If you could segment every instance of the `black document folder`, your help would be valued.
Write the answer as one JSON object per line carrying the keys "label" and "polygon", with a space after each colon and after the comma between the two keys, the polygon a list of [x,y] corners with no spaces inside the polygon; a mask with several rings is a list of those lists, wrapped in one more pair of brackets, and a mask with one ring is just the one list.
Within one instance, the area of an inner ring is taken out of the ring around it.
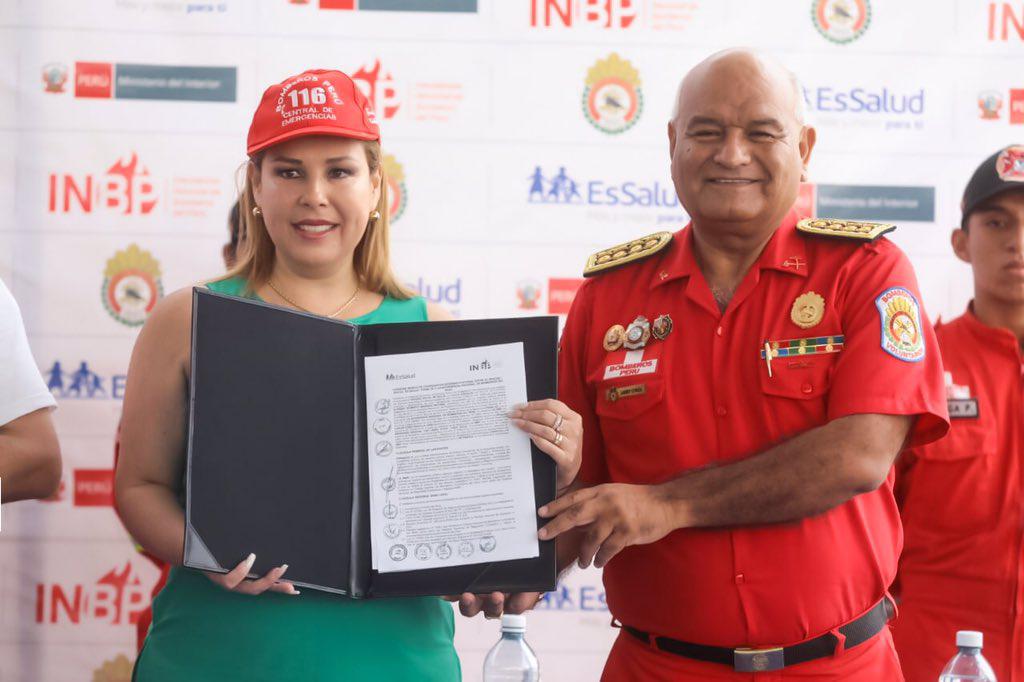
{"label": "black document folder", "polygon": [[[186,528],[184,566],[227,573],[251,552],[257,554],[251,576],[259,576],[284,563],[290,564],[285,579],[300,585],[359,598],[553,590],[556,580],[554,542],[541,540],[536,558],[388,573],[373,571],[371,561],[364,357],[523,342],[528,400],[556,397],[557,318],[547,317],[360,325],[310,315],[256,301],[228,296],[197,287],[193,293],[192,346],[186,485]],[[554,499],[555,463],[531,443],[535,501],[538,507]]]}

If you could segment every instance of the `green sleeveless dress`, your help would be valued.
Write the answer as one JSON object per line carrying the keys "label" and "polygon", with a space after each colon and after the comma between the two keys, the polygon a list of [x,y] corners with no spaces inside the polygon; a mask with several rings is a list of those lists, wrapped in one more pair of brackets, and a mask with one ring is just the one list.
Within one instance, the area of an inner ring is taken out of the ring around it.
{"label": "green sleeveless dress", "polygon": [[[461,680],[460,664],[454,648],[454,621],[452,605],[436,597],[356,600],[306,588],[298,597],[269,592],[254,597],[230,592],[214,584],[200,572],[178,566],[172,568],[166,585],[153,601],[153,622],[132,676],[136,682],[194,682],[236,680],[278,682],[349,682],[395,680],[451,682]],[[387,297],[375,311],[349,321],[359,324],[427,320],[425,299],[399,300]],[[208,284],[210,290],[244,297],[245,280],[237,278]]]}

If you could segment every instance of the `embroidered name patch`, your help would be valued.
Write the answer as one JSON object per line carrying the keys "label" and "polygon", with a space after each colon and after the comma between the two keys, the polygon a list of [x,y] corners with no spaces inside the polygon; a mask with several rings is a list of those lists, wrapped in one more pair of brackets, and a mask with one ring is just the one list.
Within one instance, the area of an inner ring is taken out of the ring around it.
{"label": "embroidered name patch", "polygon": [[612,365],[606,367],[603,379],[607,379],[648,374],[654,373],[656,370],[658,359],[650,359],[637,362]]}
{"label": "embroidered name patch", "polygon": [[977,398],[962,398],[956,399],[952,398],[947,400],[947,405],[950,418],[958,419],[975,418],[979,418],[979,410]]}
{"label": "embroidered name patch", "polygon": [[646,392],[646,386],[643,384],[636,384],[634,385],[609,388],[606,393],[606,399],[610,402],[615,402],[620,399],[635,396],[644,395]]}
{"label": "embroidered name patch", "polygon": [[919,362],[925,357],[925,346],[923,337],[919,304],[913,294],[903,287],[893,287],[882,293],[876,300],[876,306],[879,310],[881,325],[881,347],[892,356],[907,362]]}

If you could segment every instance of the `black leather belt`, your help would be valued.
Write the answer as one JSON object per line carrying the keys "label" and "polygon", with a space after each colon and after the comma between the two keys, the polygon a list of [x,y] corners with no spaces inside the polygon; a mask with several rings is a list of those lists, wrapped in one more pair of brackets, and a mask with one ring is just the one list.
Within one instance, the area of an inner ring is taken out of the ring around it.
{"label": "black leather belt", "polygon": [[[655,636],[627,625],[622,625],[622,629],[634,637],[661,651],[696,660],[732,666],[737,672],[758,672],[780,670],[786,667],[834,655],[839,639],[831,632],[793,646],[761,649],[741,648],[734,649],[690,643],[666,637]],[[858,646],[878,634],[894,614],[894,607],[886,597],[861,617],[839,628],[845,639],[844,649],[849,649]]]}

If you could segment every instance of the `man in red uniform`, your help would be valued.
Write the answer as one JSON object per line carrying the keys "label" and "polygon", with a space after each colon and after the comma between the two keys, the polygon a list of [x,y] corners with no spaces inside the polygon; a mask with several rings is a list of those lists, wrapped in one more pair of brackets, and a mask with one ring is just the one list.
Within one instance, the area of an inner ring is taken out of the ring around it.
{"label": "man in red uniform", "polygon": [[938,438],[947,430],[940,358],[919,301],[915,276],[903,252],[879,235],[892,226],[827,220],[797,221],[791,210],[815,142],[815,131],[802,122],[799,87],[785,68],[739,49],[714,55],[690,71],[679,90],[678,111],[668,126],[672,179],[692,222],[677,234],[662,233],[593,255],[566,324],[560,350],[560,397],[584,417],[584,449],[579,488],[539,510],[552,520],[540,532],[542,539],[561,535],[561,550],[577,537],[579,564],[603,566],[609,609],[622,628],[605,667],[604,680],[790,680],[891,682],[903,679],[886,624],[892,611],[886,592],[894,577],[901,543],[900,521],[892,490],[892,463],[906,440],[918,445]]}
{"label": "man in red uniform", "polygon": [[900,614],[893,633],[908,682],[934,682],[955,651],[956,630],[976,630],[984,632],[984,652],[1001,682],[1024,682],[1024,492],[1021,485],[1024,474],[1024,357],[1020,351],[1024,336],[1024,146],[1011,146],[994,153],[978,167],[963,194],[961,227],[952,232],[954,253],[973,268],[974,298],[964,315],[935,329],[946,372],[946,393],[951,421],[950,435],[938,442],[904,452],[897,466],[897,495],[902,511],[906,540],[899,573]]}

